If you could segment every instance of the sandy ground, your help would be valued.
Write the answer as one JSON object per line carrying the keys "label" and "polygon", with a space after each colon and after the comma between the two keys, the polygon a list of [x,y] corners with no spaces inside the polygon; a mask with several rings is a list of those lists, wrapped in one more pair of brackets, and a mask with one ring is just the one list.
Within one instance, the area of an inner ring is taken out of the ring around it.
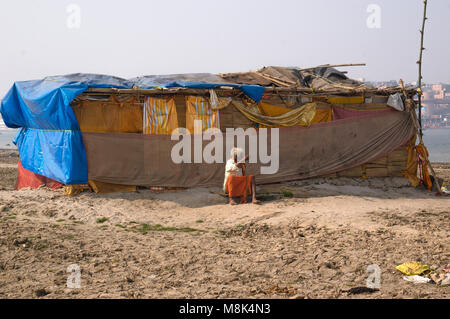
{"label": "sandy ground", "polygon": [[[231,207],[217,189],[194,189],[173,193],[158,193],[148,190],[131,193],[100,195],[84,193],[74,197],[65,196],[63,190],[53,191],[47,189],[14,191],[17,157],[15,151],[0,151],[0,298],[450,298],[450,287],[431,283],[415,284],[405,281],[395,266],[406,261],[420,261],[438,269],[450,263],[450,198],[410,187],[404,178],[371,179],[319,179],[260,187],[262,205],[247,204]],[[367,266],[377,264],[381,270],[381,287],[378,291],[353,294],[351,288],[366,286]],[[77,264],[81,269],[81,289],[67,289],[67,266]],[[436,171],[450,189],[450,164],[435,164]]]}

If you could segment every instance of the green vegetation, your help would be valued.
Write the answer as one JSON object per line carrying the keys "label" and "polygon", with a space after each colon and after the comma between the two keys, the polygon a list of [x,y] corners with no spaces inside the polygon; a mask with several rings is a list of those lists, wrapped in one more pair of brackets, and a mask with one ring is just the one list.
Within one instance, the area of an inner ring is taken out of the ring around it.
{"label": "green vegetation", "polygon": [[263,202],[266,201],[272,201],[278,199],[279,199],[279,195],[278,197],[272,194],[260,194],[256,196],[257,199]]}
{"label": "green vegetation", "polygon": [[[187,227],[179,228],[171,226],[167,227],[160,224],[151,225],[144,223],[137,226],[135,226],[131,229],[137,231],[143,234],[146,234],[151,231],[174,231],[178,232],[195,233],[204,233],[208,231]],[[121,226],[115,225],[119,227]],[[125,227],[120,227],[123,228]]]}
{"label": "green vegetation", "polygon": [[43,212],[42,214],[48,217],[55,217],[57,214],[56,210],[50,209],[48,209],[44,211]]}
{"label": "green vegetation", "polygon": [[99,218],[95,221],[98,223],[103,223],[107,221],[109,219],[105,217],[101,217],[103,218]]}

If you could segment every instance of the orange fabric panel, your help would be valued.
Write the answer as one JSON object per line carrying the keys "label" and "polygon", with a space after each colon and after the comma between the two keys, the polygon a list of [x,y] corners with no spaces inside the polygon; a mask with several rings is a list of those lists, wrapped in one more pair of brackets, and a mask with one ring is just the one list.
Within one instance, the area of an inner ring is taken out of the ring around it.
{"label": "orange fabric panel", "polygon": [[[264,115],[269,116],[278,116],[286,113],[294,109],[278,106],[263,102],[259,102],[258,105],[259,109]],[[331,105],[328,107],[324,107],[322,106],[316,107],[316,114],[311,122],[312,124],[317,123],[324,122],[328,122],[332,120],[332,109]],[[264,127],[263,125],[259,127]]]}
{"label": "orange fabric panel", "polygon": [[38,188],[41,186],[46,186],[52,189],[57,189],[63,187],[63,184],[41,175],[35,173],[28,170],[24,168],[19,160],[17,169],[18,173],[16,182],[15,189],[18,190],[25,188],[29,188],[34,189]]}
{"label": "orange fabric panel", "polygon": [[241,197],[241,202],[246,202],[248,195],[252,195],[251,182],[252,184],[253,175],[243,176],[230,174],[228,177],[225,187],[225,191],[229,197]]}
{"label": "orange fabric panel", "polygon": [[312,124],[324,122],[328,122],[332,121],[332,116],[333,112],[332,111],[332,106],[324,108],[318,107],[316,109],[316,114],[312,122]]}
{"label": "orange fabric panel", "polygon": [[421,142],[420,144],[416,146],[416,150],[418,155],[419,155],[419,159],[421,163],[422,169],[422,171],[423,183],[431,193],[432,186],[433,183],[432,183],[430,175],[428,168],[428,158],[429,154],[427,149],[425,145]]}
{"label": "orange fabric panel", "polygon": [[281,115],[293,110],[290,108],[289,108],[278,106],[263,102],[259,102],[258,105],[259,108],[262,113],[267,116],[272,116],[272,117]]}
{"label": "orange fabric panel", "polygon": [[192,133],[199,133],[198,128],[194,128],[194,124],[196,120],[200,120],[202,123],[202,130],[203,132],[211,128],[215,128],[220,129],[219,110],[214,110],[212,109],[208,100],[202,97],[198,96],[187,96],[186,99],[186,128]]}
{"label": "orange fabric panel", "polygon": [[142,121],[143,113],[142,106],[138,103],[136,103],[134,98],[121,102],[116,101],[112,95],[109,101],[83,101],[78,104],[73,106],[73,109],[78,121],[80,128],[82,132],[99,132],[122,133],[142,133]]}
{"label": "orange fabric panel", "polygon": [[346,97],[342,97],[336,96],[338,97],[328,97],[328,102],[332,104],[360,104],[364,103],[365,100],[363,96]]}
{"label": "orange fabric panel", "polygon": [[404,173],[404,177],[408,178],[410,182],[413,187],[417,187],[420,183],[420,179],[417,177],[418,165],[417,154],[415,146],[416,140],[416,135],[414,135],[411,139],[406,147],[408,151],[408,155],[406,169]]}
{"label": "orange fabric panel", "polygon": [[119,111],[120,127],[119,132],[126,133],[143,133],[143,107],[140,103],[136,103],[135,99],[133,98],[126,102],[117,104],[119,105]]}
{"label": "orange fabric panel", "polygon": [[144,129],[144,134],[172,134],[178,127],[178,120],[176,107],[175,102],[173,98],[169,99],[170,100],[149,97],[146,101],[144,105],[144,115],[143,117],[144,121],[143,125]]}

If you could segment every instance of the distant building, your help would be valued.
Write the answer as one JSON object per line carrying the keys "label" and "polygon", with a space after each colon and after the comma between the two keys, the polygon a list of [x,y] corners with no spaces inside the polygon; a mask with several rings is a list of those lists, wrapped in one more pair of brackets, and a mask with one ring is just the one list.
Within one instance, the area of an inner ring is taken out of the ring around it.
{"label": "distant building", "polygon": [[423,123],[424,127],[448,127],[449,123],[450,113],[450,84],[439,84],[425,85],[423,88],[423,103],[424,107],[423,118],[424,122]]}

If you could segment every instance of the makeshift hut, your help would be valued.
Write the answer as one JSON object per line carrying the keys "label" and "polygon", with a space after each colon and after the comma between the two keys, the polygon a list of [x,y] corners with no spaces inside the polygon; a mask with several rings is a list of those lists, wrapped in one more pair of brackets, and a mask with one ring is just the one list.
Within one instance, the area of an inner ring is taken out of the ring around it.
{"label": "makeshift hut", "polygon": [[416,145],[417,123],[414,98],[417,89],[397,87],[378,89],[348,78],[345,73],[328,66],[305,69],[266,66],[260,70],[245,73],[211,74],[186,74],[162,76],[147,76],[127,80],[110,76],[83,74],[50,77],[36,81],[16,82],[3,100],[0,111],[7,127],[21,128],[15,140],[20,154],[18,188],[34,186],[38,184],[66,185],[70,194],[87,187],[97,192],[130,191],[139,186],[159,189],[204,186],[219,186],[223,183],[224,163],[219,161],[211,163],[196,159],[195,153],[187,156],[191,159],[181,163],[174,162],[172,152],[179,141],[172,138],[173,132],[181,138],[182,127],[193,133],[191,148],[196,149],[195,136],[216,129],[224,134],[200,140],[202,150],[214,139],[223,139],[222,157],[228,155],[226,147],[227,128],[242,128],[241,134],[247,141],[246,147],[261,140],[264,128],[278,128],[278,141],[271,139],[273,135],[269,129],[266,147],[273,152],[276,146],[279,154],[278,170],[267,174],[260,173],[265,164],[259,159],[248,167],[259,184],[281,182],[322,176],[337,177],[372,177],[405,176],[415,186],[419,185],[418,164],[423,164],[420,176],[431,187],[426,162],[427,152],[423,144]]}

